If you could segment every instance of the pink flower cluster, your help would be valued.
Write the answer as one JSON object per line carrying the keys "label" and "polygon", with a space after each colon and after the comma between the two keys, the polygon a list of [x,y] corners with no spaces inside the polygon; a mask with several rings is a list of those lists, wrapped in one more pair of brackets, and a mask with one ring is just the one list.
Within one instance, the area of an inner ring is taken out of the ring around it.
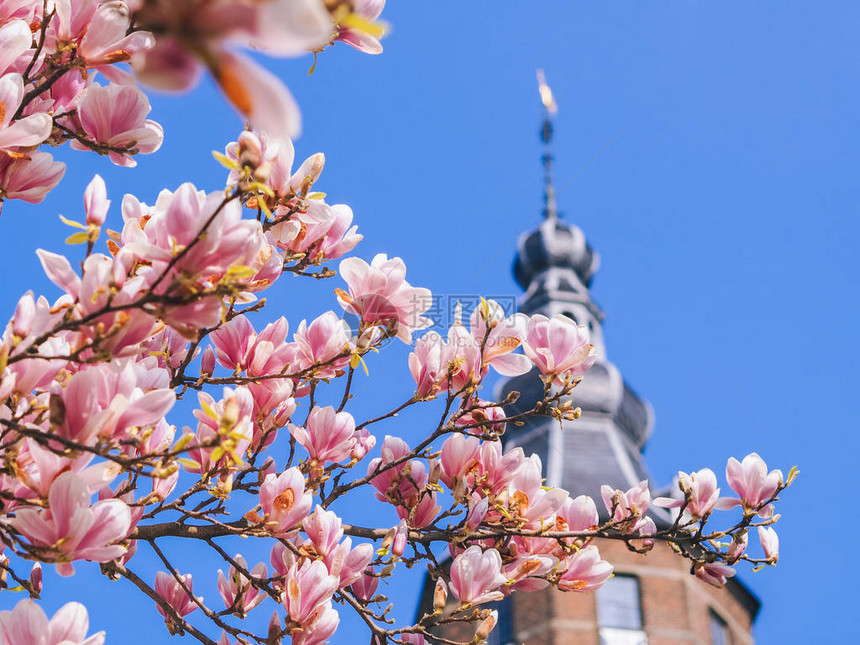
{"label": "pink flower cluster", "polygon": [[245,131],[238,140],[227,146],[222,161],[230,170],[228,185],[259,192],[248,201],[248,205],[265,209],[271,215],[266,225],[276,245],[290,256],[303,257],[308,264],[318,264],[326,260],[338,259],[353,249],[363,237],[352,224],[353,212],[346,204],[328,205],[322,193],[315,193],[310,190],[323,171],[325,159],[322,153],[313,154],[294,170],[295,150],[289,138],[279,138],[269,134]]}
{"label": "pink flower cluster", "polygon": [[[409,367],[417,386],[416,395],[421,398],[432,398],[439,390],[460,394],[474,391],[486,375],[490,365],[503,376],[514,376],[525,373],[534,366],[558,385],[563,385],[565,376],[579,374],[587,370],[594,362],[593,348],[588,342],[587,328],[576,324],[566,316],[558,315],[550,320],[539,314],[530,318],[521,313],[506,317],[501,306],[493,300],[483,302],[471,313],[468,331],[459,321],[450,327],[446,340],[431,332],[420,339],[409,359]],[[521,345],[526,355],[513,353]]]}
{"label": "pink flower cluster", "polygon": [[[150,103],[134,83],[136,78],[157,88],[182,91],[194,85],[203,69],[207,67],[231,103],[255,127],[276,137],[295,136],[300,128],[300,115],[293,97],[278,78],[236,48],[251,48],[281,57],[320,51],[337,39],[367,53],[379,53],[383,26],[376,22],[384,6],[384,0],[367,0],[357,3],[330,3],[323,0],[275,0],[259,3],[225,0],[201,3],[196,0],[111,0],[79,0],[45,3],[41,0],[18,0],[2,10],[0,20],[0,198],[40,202],[62,177],[65,166],[37,148],[44,143],[56,144],[69,141],[72,148],[105,154],[118,166],[135,166],[135,154],[149,154],[161,148],[163,128],[148,118]],[[352,212],[343,206],[330,215],[344,234]],[[96,81],[97,72],[105,78],[106,85]],[[130,64],[135,75],[121,67]]]}
{"label": "pink flower cluster", "polygon": [[[64,172],[64,164],[54,161],[50,154],[36,151],[44,143],[56,144],[69,140],[73,148],[93,151],[109,156],[114,163],[125,166],[135,166],[134,155],[152,153],[160,147],[163,136],[161,126],[147,118],[150,106],[146,96],[130,83],[134,78],[116,66],[146,52],[155,45],[155,38],[147,30],[133,29],[129,5],[122,0],[105,3],[92,0],[73,2],[44,3],[40,0],[23,0],[12,4],[3,12],[0,36],[0,197],[38,203],[58,183]],[[95,71],[101,73],[108,82],[105,86],[97,83]],[[43,15],[46,6],[51,11]]]}

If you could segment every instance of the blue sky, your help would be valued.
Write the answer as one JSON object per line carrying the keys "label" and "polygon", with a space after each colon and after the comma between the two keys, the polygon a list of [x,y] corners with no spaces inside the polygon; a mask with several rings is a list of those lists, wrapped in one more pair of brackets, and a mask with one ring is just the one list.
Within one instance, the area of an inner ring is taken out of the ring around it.
{"label": "blue sky", "polygon": [[[325,151],[328,165],[319,184],[333,202],[350,203],[365,239],[356,252],[367,260],[379,251],[405,258],[410,281],[441,294],[519,294],[510,272],[517,234],[538,224],[541,194],[538,102],[533,70],[544,67],[560,107],[556,128],[557,180],[564,217],[580,226],[603,258],[592,293],[607,314],[605,331],[609,357],[656,410],[657,424],[645,454],[656,484],[665,484],[676,471],[712,466],[721,476],[726,457],[758,451],[772,467],[799,466],[803,474],[781,502],[782,560],[777,568],[741,576],[764,603],[754,634],[759,644],[820,641],[824,625],[831,643],[856,640],[853,534],[860,528],[850,502],[856,469],[860,404],[851,382],[858,360],[857,157],[860,6],[845,2],[779,3],[646,1],[621,4],[549,1],[392,3],[384,15],[394,25],[383,55],[372,59],[341,45],[323,54],[313,77],[305,76],[310,60],[274,62],[301,103],[305,124],[296,155]],[[189,180],[212,191],[222,186],[223,173],[209,154],[234,138],[242,125],[206,83],[191,96],[154,98],[153,117],[165,126],[165,146],[129,172],[91,154],[63,154],[70,164],[66,179],[41,207],[6,203],[0,221],[6,251],[0,257],[0,303],[8,314],[25,288],[56,295],[38,269],[34,248],[60,249],[67,232],[55,215],[80,216],[82,190],[95,171],[104,175],[116,206],[125,191],[152,203],[158,190]],[[74,596],[88,601],[93,629],[108,629],[108,643],[153,643],[168,639],[150,603],[126,587],[88,574],[63,582],[49,575],[45,606],[51,610]],[[397,347],[370,362],[371,376],[355,416],[368,416],[406,398],[406,349]],[[317,286],[285,279],[270,292],[271,316],[285,314],[292,323],[338,306],[331,292],[340,282]],[[215,600],[213,560],[194,551],[195,589]],[[419,574],[413,574],[391,592],[402,600],[400,618],[412,616]],[[378,430],[412,439],[420,435],[424,421],[413,414]],[[335,643],[350,643],[357,624],[344,614],[344,628]],[[394,524],[393,512],[383,508],[371,517],[382,526]]]}

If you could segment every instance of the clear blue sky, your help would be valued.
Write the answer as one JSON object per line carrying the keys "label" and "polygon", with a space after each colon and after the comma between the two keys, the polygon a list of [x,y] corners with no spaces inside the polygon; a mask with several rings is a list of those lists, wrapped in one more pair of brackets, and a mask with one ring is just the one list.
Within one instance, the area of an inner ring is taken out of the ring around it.
{"label": "clear blue sky", "polygon": [[[854,500],[860,410],[853,377],[858,360],[857,171],[860,5],[843,2],[785,3],[645,1],[620,4],[550,1],[444,2],[392,2],[384,15],[395,27],[380,58],[365,57],[344,46],[325,52],[313,77],[304,76],[310,61],[276,63],[301,103],[306,125],[296,154],[325,151],[328,162],[320,184],[331,200],[349,203],[366,238],[356,252],[367,260],[378,251],[405,258],[411,282],[444,294],[517,294],[510,270],[518,232],[536,225],[541,196],[535,68],[544,67],[561,109],[557,122],[557,176],[560,187],[581,172],[558,197],[565,218],[580,225],[603,259],[593,294],[607,312],[606,333],[609,355],[633,386],[656,408],[657,427],[645,453],[656,484],[665,484],[676,470],[712,466],[721,473],[727,456],[759,451],[772,467],[799,465],[802,475],[782,503],[780,567],[741,577],[764,602],[754,633],[758,643],[852,642],[860,638],[855,612],[857,570],[851,561],[858,524]],[[64,182],[41,207],[6,203],[0,223],[5,249],[0,259],[3,310],[8,314],[25,287],[56,295],[39,273],[34,248],[60,249],[67,232],[55,215],[80,216],[82,190],[94,172],[103,173],[116,206],[126,190],[152,203],[158,190],[189,180],[214,191],[224,179],[209,153],[235,137],[241,125],[209,86],[188,97],[156,97],[152,116],[165,125],[166,145],[132,171],[111,167],[105,159],[75,152]],[[83,575],[63,584],[49,575],[45,606],[51,610],[76,594],[90,606],[93,629],[108,629],[108,643],[144,644],[168,639],[152,606],[125,585]],[[337,307],[331,289],[284,280],[270,293],[273,312],[297,321]],[[405,398],[405,350],[371,360],[371,403],[356,409],[358,417]],[[196,591],[216,600],[214,561],[201,557],[194,564]],[[391,591],[401,600],[401,618],[412,616],[419,574]],[[414,439],[422,430],[420,417],[409,417],[379,430]],[[335,643],[355,642],[346,629],[357,625],[344,612],[344,628]],[[394,512],[384,508],[373,520],[394,525]],[[621,129],[618,138],[587,165]]]}

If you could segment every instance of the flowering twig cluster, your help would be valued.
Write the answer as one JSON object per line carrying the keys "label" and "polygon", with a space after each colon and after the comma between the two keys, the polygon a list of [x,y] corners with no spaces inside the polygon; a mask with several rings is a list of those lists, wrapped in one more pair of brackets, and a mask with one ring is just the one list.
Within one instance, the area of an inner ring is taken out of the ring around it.
{"label": "flowering twig cluster", "polygon": [[[38,250],[46,275],[63,293],[53,301],[29,292],[21,297],[0,343],[0,586],[40,597],[43,562],[69,577],[81,561],[98,563],[104,576],[126,579],[152,600],[171,634],[186,634],[202,643],[323,644],[336,632],[341,610],[357,611],[376,643],[455,643],[433,630],[452,622],[473,623],[475,643],[487,639],[498,617],[484,603],[551,585],[563,591],[594,591],[613,574],[594,538],[619,540],[643,553],[662,540],[689,561],[694,575],[720,587],[743,559],[758,567],[778,561],[773,504],[796,475],[770,471],[756,454],[728,462],[726,479],[737,497],[721,498],[712,470],[678,474],[678,498],[658,498],[652,504],[678,509],[673,521],[655,522],[647,481],[627,491],[603,489],[603,514],[591,498],[544,486],[539,458],[501,447],[506,428],[538,415],[571,422],[579,416],[574,390],[596,359],[585,328],[566,317],[508,315],[491,299],[459,315],[445,336],[428,332],[417,340],[404,368],[416,383],[401,405],[364,421],[354,416],[353,378],[391,338],[409,344],[429,323],[430,291],[410,285],[402,259],[378,255],[369,263],[348,255],[360,241],[349,206],[328,204],[316,185],[325,165],[320,153],[295,166],[289,125],[292,112],[283,87],[233,48],[250,44],[282,54],[319,49],[337,39],[376,53],[381,2],[320,2],[315,0],[138,2],[0,2],[0,38],[17,46],[0,81],[4,111],[0,142],[4,196],[39,201],[62,174],[36,147],[65,140],[109,155],[115,163],[131,165],[133,153],[154,151],[162,139],[143,95],[114,64],[131,60],[142,79],[182,89],[207,67],[254,126],[215,156],[229,169],[226,188],[209,194],[189,184],[161,192],[152,206],[128,195],[121,202],[121,230],[106,229],[111,204],[105,184],[97,175],[84,192],[84,219],[68,242],[84,244],[79,269],[65,255]],[[0,643],[102,643],[104,634],[89,636],[85,608],[71,602],[49,619],[30,599],[0,614]],[[340,308],[291,326],[285,317],[262,326],[256,321],[266,304],[259,296],[286,273],[325,281],[339,274],[344,283],[334,291]],[[434,609],[410,625],[396,625],[380,582],[420,562],[436,582]],[[490,370],[509,377],[533,371],[544,381],[543,396],[527,411],[505,412],[517,395],[495,402],[481,396]],[[225,563],[212,578],[221,600],[204,603],[173,544],[178,538],[209,550]],[[386,434],[374,459],[380,427],[392,427],[399,412],[435,401],[444,409],[414,445]],[[391,526],[344,522],[345,504],[363,489],[393,509]],[[195,425],[178,430],[171,422],[177,400],[196,397]],[[238,535],[266,550],[269,561],[253,564],[230,547]],[[137,550],[148,549],[163,565],[158,573],[138,569]],[[741,518],[713,529],[712,513],[739,506]],[[758,529],[764,557],[747,554],[747,535]],[[252,630],[245,617],[270,610],[266,629]],[[14,190],[14,163],[31,192]],[[112,81],[103,88],[91,82],[94,69]]]}

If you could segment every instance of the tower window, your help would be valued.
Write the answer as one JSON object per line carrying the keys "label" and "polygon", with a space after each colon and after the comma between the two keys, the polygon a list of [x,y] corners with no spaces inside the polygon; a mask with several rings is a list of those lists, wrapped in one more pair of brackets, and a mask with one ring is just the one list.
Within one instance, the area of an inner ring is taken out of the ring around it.
{"label": "tower window", "polygon": [[596,592],[597,615],[600,632],[601,645],[647,645],[647,639],[643,629],[639,582],[636,577],[627,575],[616,575]]}
{"label": "tower window", "polygon": [[726,622],[717,614],[712,609],[709,613],[709,618],[711,638],[712,645],[731,645],[730,631]]}

